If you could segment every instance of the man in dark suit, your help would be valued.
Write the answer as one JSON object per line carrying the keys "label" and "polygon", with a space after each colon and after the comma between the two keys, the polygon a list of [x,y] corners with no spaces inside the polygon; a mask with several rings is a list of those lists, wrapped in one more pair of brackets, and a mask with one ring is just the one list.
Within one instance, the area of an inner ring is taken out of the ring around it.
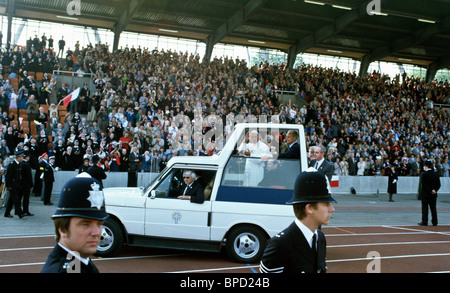
{"label": "man in dark suit", "polygon": [[5,212],[4,216],[8,218],[12,218],[13,217],[10,213],[14,205],[15,213],[20,218],[24,217],[21,207],[20,200],[20,196],[22,181],[21,163],[23,159],[23,151],[19,150],[21,151],[16,151],[14,161],[9,164],[6,171],[5,178],[5,184],[7,189],[10,193],[9,199],[7,203]]}
{"label": "man in dark suit", "polygon": [[47,166],[48,155],[47,153],[43,153],[38,159],[38,163],[35,174],[34,181],[33,192],[35,196],[40,197],[42,192],[42,180],[41,176],[44,171],[46,164]]}
{"label": "man in dark suit", "polygon": [[23,211],[24,216],[31,216],[35,215],[31,213],[29,211],[29,202],[30,192],[33,186],[33,182],[31,166],[29,162],[30,156],[29,151],[25,151],[23,160],[21,163],[22,178],[21,195]]}
{"label": "man in dark suit", "polygon": [[102,180],[103,180],[107,178],[107,176],[103,168],[99,167],[98,164],[100,160],[99,156],[98,155],[94,155],[91,160],[93,165],[90,167],[89,168],[87,173],[89,173],[92,177],[100,182],[100,185],[103,190],[103,185]]}
{"label": "man in dark suit", "polygon": [[[288,149],[283,153],[279,154],[277,158],[280,159],[299,159],[300,157],[300,146],[297,140],[298,138],[298,132],[295,130],[289,130],[286,135],[285,139],[288,145]],[[261,156],[261,161],[266,161],[270,159],[276,159],[274,155],[272,154],[268,154],[270,155],[265,155]]]}
{"label": "man in dark suit", "polygon": [[355,159],[354,154],[355,153],[351,152],[350,151],[348,160],[349,168],[349,174],[350,176],[354,176],[356,175],[357,167],[357,163]]}
{"label": "man in dark suit", "polygon": [[130,163],[129,171],[134,172],[139,172],[140,170],[140,156],[137,147],[132,147],[131,151],[129,155],[129,165]]}
{"label": "man in dark suit", "polygon": [[267,273],[325,273],[327,269],[326,264],[326,238],[318,226],[328,224],[334,209],[330,202],[336,202],[331,196],[328,189],[326,179],[322,173],[311,168],[298,175],[295,182],[293,198],[287,204],[293,204],[294,213],[296,218],[294,222],[284,230],[270,239],[262,257],[260,264],[260,272]]}
{"label": "man in dark suit", "polygon": [[43,176],[44,188],[44,197],[43,202],[44,200],[44,205],[54,205],[51,201],[51,196],[53,188],[53,183],[55,180],[54,174],[54,170],[55,166],[54,167],[55,160],[55,156],[50,156],[49,158],[49,162],[44,168]]}
{"label": "man in dark suit", "polygon": [[204,197],[203,188],[200,183],[196,181],[196,176],[195,172],[191,171],[186,171],[183,173],[183,177],[185,184],[184,186],[183,184],[180,190],[182,194],[176,198],[181,199],[187,199],[191,201],[193,203],[200,203],[200,204],[204,202]]}
{"label": "man in dark suit", "polygon": [[332,163],[325,159],[326,148],[322,145],[318,145],[314,150],[314,160],[312,160],[310,166],[313,167],[320,172],[326,176],[327,176],[329,182],[331,182],[331,179],[334,172],[334,168]]}
{"label": "man in dark suit", "polygon": [[422,196],[421,200],[422,204],[422,221],[417,224],[423,226],[428,226],[428,205],[431,212],[432,222],[433,226],[437,226],[438,222],[436,204],[437,196],[437,192],[441,186],[440,180],[438,174],[433,170],[433,166],[431,161],[425,161],[423,169],[424,171],[421,176],[422,176],[421,183],[422,181]]}
{"label": "man in dark suit", "polygon": [[289,130],[287,134],[286,135],[286,142],[287,142],[289,146],[287,150],[283,153],[279,154],[278,158],[297,159],[301,158],[300,157],[300,146],[297,140],[298,138],[298,132],[294,130]]}

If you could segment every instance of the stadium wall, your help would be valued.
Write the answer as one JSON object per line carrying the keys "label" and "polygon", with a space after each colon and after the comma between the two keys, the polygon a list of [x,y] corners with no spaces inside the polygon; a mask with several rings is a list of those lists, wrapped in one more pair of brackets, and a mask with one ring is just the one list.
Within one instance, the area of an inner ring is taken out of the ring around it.
{"label": "stadium wall", "polygon": [[[387,194],[387,176],[339,176],[339,187],[332,187],[332,193],[339,194],[350,194],[352,186],[354,188],[357,194]],[[397,194],[418,194],[419,177],[414,177],[406,176],[404,177],[399,177],[397,185]],[[105,188],[110,187],[128,187],[128,174],[120,172],[111,172],[107,174],[107,179],[103,180],[103,184]],[[53,193],[59,194],[65,182],[74,177],[79,173],[76,171],[59,171],[55,173],[55,181],[53,187]],[[149,173],[139,172],[137,175],[137,186],[145,186],[159,174],[157,173]],[[450,194],[450,177],[441,178],[441,188],[438,194]]]}

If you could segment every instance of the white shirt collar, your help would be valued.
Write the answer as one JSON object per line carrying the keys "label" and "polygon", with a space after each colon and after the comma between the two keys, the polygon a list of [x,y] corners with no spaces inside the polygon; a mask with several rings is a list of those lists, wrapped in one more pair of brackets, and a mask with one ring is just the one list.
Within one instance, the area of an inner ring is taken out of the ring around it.
{"label": "white shirt collar", "polygon": [[325,159],[323,158],[319,161],[316,160],[316,163],[314,165],[316,166],[314,166],[317,170],[319,168]]}
{"label": "white shirt collar", "polygon": [[314,234],[316,234],[316,240],[317,238],[317,229],[313,232],[299,220],[295,218],[295,222],[303,234],[308,243],[311,248],[312,246],[312,239]]}
{"label": "white shirt collar", "polygon": [[72,255],[73,255],[82,262],[86,265],[88,265],[90,259],[88,258],[84,258],[79,255],[79,253],[72,251],[60,243],[58,243],[59,246]]}

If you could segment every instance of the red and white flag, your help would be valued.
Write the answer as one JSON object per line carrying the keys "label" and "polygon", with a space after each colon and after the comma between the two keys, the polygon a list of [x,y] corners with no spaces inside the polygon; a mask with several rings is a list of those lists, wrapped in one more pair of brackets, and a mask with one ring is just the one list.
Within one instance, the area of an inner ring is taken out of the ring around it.
{"label": "red and white flag", "polygon": [[63,99],[62,100],[64,106],[66,107],[70,104],[69,103],[77,99],[79,95],[80,91],[80,87],[79,87]]}
{"label": "red and white flag", "polygon": [[339,187],[339,176],[333,175],[330,183],[330,187]]}

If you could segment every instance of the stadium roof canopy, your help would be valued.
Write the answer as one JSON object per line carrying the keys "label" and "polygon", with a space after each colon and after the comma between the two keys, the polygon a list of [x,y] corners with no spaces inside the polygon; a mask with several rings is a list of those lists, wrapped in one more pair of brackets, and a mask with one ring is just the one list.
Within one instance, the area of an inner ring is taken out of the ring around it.
{"label": "stadium roof canopy", "polygon": [[[353,58],[361,61],[361,74],[365,73],[371,61],[380,61],[413,64],[427,68],[427,76],[432,78],[437,70],[450,67],[450,0],[444,0],[193,0],[0,0],[0,13],[15,17],[63,23],[68,23],[112,30],[115,34],[115,49],[122,31],[127,31],[162,35],[199,40],[206,43],[206,57],[210,59],[214,43],[223,43],[279,49],[288,53],[288,62],[291,67],[298,53],[314,53]],[[81,15],[69,15],[77,12],[76,2],[81,4],[79,11]]]}

